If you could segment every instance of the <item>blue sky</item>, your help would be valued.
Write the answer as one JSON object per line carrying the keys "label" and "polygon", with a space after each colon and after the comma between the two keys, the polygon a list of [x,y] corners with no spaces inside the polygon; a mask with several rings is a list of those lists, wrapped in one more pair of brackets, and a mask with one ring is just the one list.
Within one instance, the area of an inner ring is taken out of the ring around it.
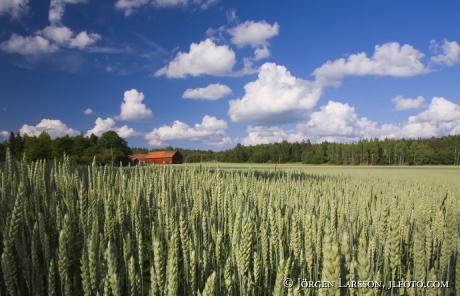
{"label": "blue sky", "polygon": [[415,138],[460,134],[460,1],[283,1],[167,0],[54,0],[50,1],[2,0],[0,4],[0,138],[7,139],[10,131],[37,135],[46,130],[53,138],[66,135],[91,134],[101,135],[105,131],[114,130],[127,140],[130,146],[151,148],[168,146],[217,150],[232,148],[238,143],[249,145],[287,140],[291,142],[309,139],[313,142],[331,141],[350,142],[365,138]]}

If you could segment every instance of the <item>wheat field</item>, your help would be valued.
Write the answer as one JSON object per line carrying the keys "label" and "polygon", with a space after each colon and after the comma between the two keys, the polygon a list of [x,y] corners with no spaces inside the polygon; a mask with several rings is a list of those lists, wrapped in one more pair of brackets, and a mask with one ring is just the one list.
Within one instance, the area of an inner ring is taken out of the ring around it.
{"label": "wheat field", "polygon": [[[460,295],[459,223],[460,217],[460,171],[455,168],[391,168],[277,167],[263,168],[205,166],[145,166],[124,168],[91,166],[85,167],[72,167],[67,160],[62,163],[35,162],[30,164],[14,160],[8,154],[6,162],[0,165],[0,243],[1,254],[0,295]],[[429,289],[420,285],[432,283]]]}

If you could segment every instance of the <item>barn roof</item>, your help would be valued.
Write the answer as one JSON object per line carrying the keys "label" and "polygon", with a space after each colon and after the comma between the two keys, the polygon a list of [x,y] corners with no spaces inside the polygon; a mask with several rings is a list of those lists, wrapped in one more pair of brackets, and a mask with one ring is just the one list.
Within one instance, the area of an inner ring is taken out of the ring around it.
{"label": "barn roof", "polygon": [[133,154],[128,156],[132,159],[136,159],[136,158],[140,160],[145,159],[147,155],[148,154]]}
{"label": "barn roof", "polygon": [[177,151],[154,151],[156,152],[151,152],[146,155],[145,158],[151,159],[162,158],[166,158],[173,157],[176,153],[180,153]]}

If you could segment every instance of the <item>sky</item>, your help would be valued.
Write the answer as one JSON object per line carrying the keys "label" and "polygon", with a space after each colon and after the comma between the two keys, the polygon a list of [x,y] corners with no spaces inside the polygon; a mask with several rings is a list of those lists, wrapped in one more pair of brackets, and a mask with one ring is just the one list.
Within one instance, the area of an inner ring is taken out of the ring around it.
{"label": "sky", "polygon": [[364,138],[421,138],[460,134],[460,1],[361,1],[183,0],[0,0],[0,141],[7,140],[11,131],[32,136],[47,130],[51,137],[101,134],[112,129],[128,141],[130,147],[158,148],[168,146],[219,151],[233,148],[239,143],[246,145],[287,141],[292,142],[310,139],[312,143],[331,141],[347,143]]}

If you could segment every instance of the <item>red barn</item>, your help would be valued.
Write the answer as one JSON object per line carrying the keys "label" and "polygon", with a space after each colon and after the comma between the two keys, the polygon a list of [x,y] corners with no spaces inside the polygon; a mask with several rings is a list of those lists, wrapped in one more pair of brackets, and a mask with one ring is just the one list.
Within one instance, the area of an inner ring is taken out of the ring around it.
{"label": "red barn", "polygon": [[155,152],[151,152],[146,155],[144,159],[146,163],[153,164],[181,164],[183,161],[183,156],[181,155],[179,151],[157,151]]}
{"label": "red barn", "polygon": [[145,155],[146,157],[147,155],[147,154],[132,154],[134,155],[129,155],[129,156],[133,162],[134,165],[137,165],[141,163],[146,163]]}

